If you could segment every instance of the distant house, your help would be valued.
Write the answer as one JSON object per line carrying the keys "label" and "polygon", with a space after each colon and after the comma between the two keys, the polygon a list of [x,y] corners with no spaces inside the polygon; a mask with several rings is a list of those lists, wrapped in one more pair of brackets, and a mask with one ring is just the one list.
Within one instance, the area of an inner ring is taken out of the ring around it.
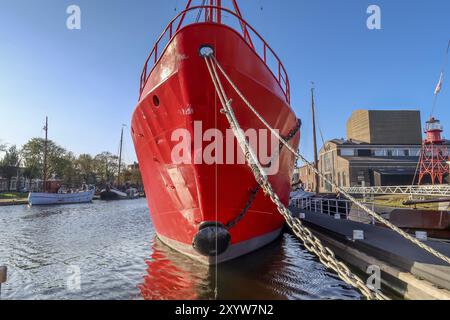
{"label": "distant house", "polygon": [[139,164],[136,162],[133,163],[135,164],[129,165],[128,164],[127,169],[130,170],[139,170]]}
{"label": "distant house", "polygon": [[3,192],[38,191],[42,190],[42,180],[38,179],[29,179],[23,176],[25,169],[21,167],[4,167],[0,169],[0,192]]}

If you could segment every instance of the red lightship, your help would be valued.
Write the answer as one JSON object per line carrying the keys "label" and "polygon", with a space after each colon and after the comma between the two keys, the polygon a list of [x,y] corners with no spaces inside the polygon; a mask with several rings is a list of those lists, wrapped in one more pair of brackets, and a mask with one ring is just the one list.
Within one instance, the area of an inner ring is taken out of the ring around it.
{"label": "red lightship", "polygon": [[[275,53],[264,40],[242,17],[236,1],[232,0],[232,8],[228,9],[218,0],[203,1],[201,6],[193,6],[190,0],[185,9],[172,20],[155,44],[146,62],[141,77],[140,98],[132,119],[132,134],[140,166],[153,224],[159,238],[167,245],[203,263],[214,264],[230,260],[258,249],[280,236],[284,221],[271,201],[259,187],[247,164],[237,161],[239,153],[237,143],[218,143],[218,135],[207,135],[212,129],[227,137],[230,126],[225,116],[221,112],[221,106],[204,59],[199,52],[205,49],[212,50],[216,59],[249,101],[272,127],[279,130],[281,136],[290,137],[290,144],[296,149],[300,141],[299,122],[290,106],[290,89],[288,77],[283,65]],[[269,179],[283,203],[288,204],[295,158],[285,147],[278,156],[278,169]],[[233,103],[236,116],[244,130],[252,129],[259,133],[267,129],[245,106],[230,84],[224,82],[224,87]],[[179,153],[185,161],[174,161],[174,152],[186,136],[195,137],[188,141],[187,150]],[[212,143],[216,143],[215,162],[199,159]],[[218,151],[222,146],[227,160],[219,161]],[[258,144],[263,140],[271,140],[270,134],[264,138],[259,137]],[[196,142],[199,131],[204,140]],[[183,139],[179,137],[179,132],[184,132]]]}

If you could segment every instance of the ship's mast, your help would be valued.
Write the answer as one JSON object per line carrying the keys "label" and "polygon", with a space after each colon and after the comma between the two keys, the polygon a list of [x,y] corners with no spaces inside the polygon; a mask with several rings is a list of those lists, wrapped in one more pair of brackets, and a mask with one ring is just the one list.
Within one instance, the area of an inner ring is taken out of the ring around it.
{"label": "ship's mast", "polygon": [[119,188],[120,184],[120,178],[121,170],[122,160],[123,142],[123,134],[124,130],[123,126],[122,126],[120,142],[119,155],[119,161],[118,166],[119,164],[118,170],[118,174],[117,185]]}
{"label": "ship's mast", "polygon": [[[314,87],[314,83],[312,83],[311,92],[311,102],[313,131],[313,135],[314,153],[314,165],[316,170],[318,171],[318,157],[317,138],[316,130],[315,109],[315,105],[314,92],[315,88]],[[316,195],[318,195],[320,190],[319,189],[319,177],[315,172],[314,174],[315,191]]]}
{"label": "ship's mast", "polygon": [[43,191],[46,192],[47,190],[46,184],[47,180],[47,168],[48,148],[48,117],[46,117],[46,121],[44,129],[45,131],[44,151],[44,155],[43,172]]}

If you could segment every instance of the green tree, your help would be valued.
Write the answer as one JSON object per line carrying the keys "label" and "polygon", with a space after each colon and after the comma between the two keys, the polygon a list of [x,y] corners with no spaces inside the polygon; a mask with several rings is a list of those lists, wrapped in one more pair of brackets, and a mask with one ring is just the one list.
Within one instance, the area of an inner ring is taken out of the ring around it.
{"label": "green tree", "polygon": [[95,156],[94,161],[95,162],[94,167],[98,182],[103,183],[107,183],[111,182],[111,183],[115,181],[118,171],[118,157],[114,155],[109,152],[103,152]]}
{"label": "green tree", "polygon": [[15,144],[8,149],[4,149],[5,152],[5,156],[3,158],[0,162],[1,165],[4,166],[18,167],[20,164],[20,155]]}
{"label": "green tree", "polygon": [[93,184],[97,183],[97,180],[96,163],[94,159],[91,155],[87,154],[82,154],[76,159],[75,164],[76,170],[77,170],[80,177],[83,181],[84,182],[89,184]]}
{"label": "green tree", "polygon": [[4,150],[5,154],[4,157],[1,159],[0,164],[0,175],[9,180],[18,174],[18,172],[20,164],[20,156],[16,146],[14,145]]}
{"label": "green tree", "polygon": [[80,185],[83,182],[78,169],[76,166],[77,157],[76,159],[75,155],[71,152],[67,152],[64,156],[62,160],[60,160],[61,170],[62,170],[62,174],[61,176],[65,184],[75,187]]}
{"label": "green tree", "polygon": [[[21,153],[26,170],[25,172],[29,178],[41,178],[43,173],[44,159],[44,152],[45,140],[41,138],[33,138],[23,146]],[[70,159],[66,150],[50,140],[47,146],[47,169],[48,177],[54,175],[58,178],[64,178],[65,173],[72,164]]]}

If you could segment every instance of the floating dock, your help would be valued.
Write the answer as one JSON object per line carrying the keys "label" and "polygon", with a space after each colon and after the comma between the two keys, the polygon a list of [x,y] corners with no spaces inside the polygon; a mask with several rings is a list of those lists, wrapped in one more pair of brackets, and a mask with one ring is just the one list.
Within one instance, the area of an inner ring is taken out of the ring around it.
{"label": "floating dock", "polygon": [[[406,299],[433,300],[450,300],[450,265],[417,246],[390,229],[374,225],[357,222],[345,219],[337,219],[333,216],[308,210],[291,207],[291,212],[301,219],[326,246],[330,247],[343,262],[358,269],[365,274],[369,266],[378,266],[381,271],[381,281],[383,288],[391,291],[395,294]],[[425,243],[445,255],[450,256],[450,243],[433,240],[429,240]],[[364,240],[353,240],[354,230],[364,230]]]}

